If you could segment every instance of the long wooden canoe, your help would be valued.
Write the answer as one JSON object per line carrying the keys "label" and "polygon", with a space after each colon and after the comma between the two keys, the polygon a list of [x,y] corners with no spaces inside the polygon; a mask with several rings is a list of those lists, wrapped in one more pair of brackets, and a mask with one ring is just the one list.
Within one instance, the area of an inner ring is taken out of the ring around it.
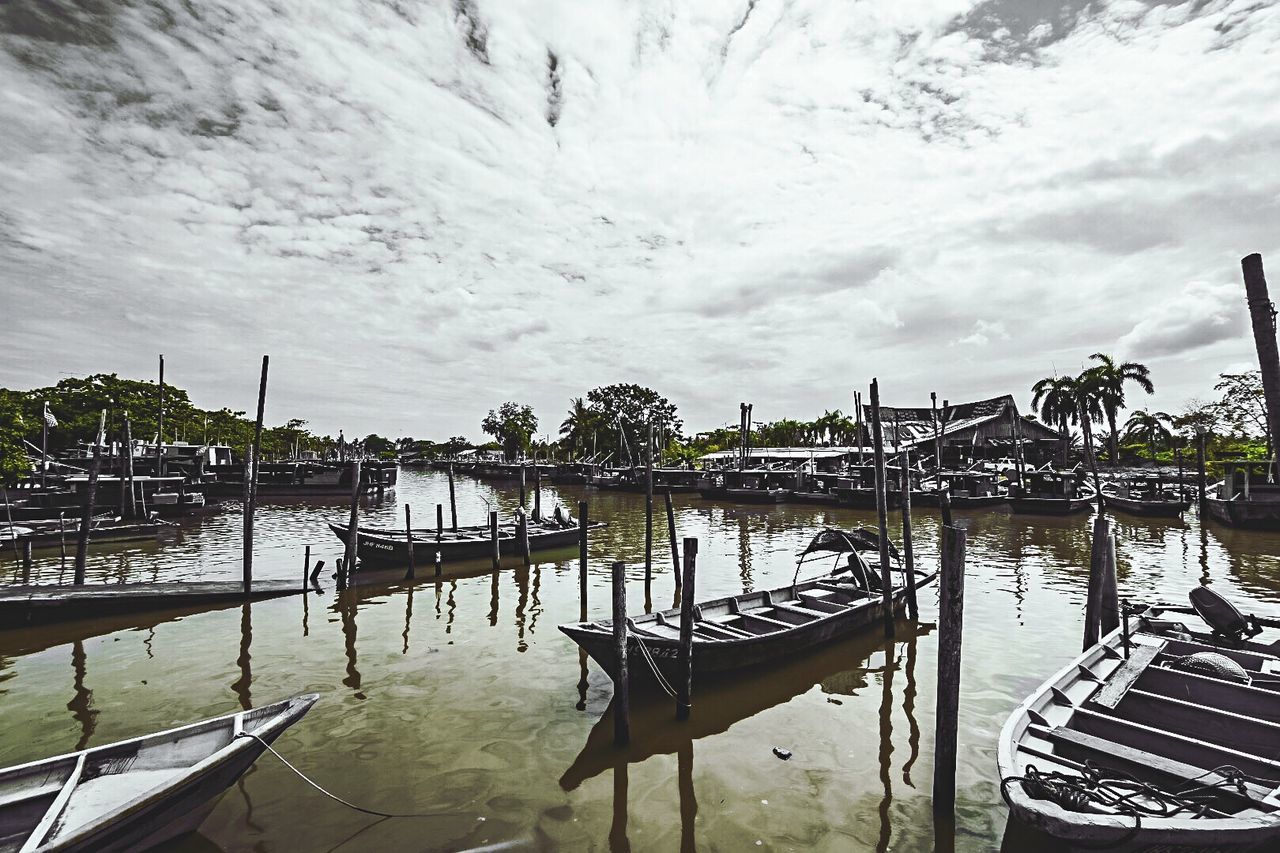
{"label": "long wooden canoe", "polygon": [[39,851],[130,851],[148,849],[197,828],[214,806],[220,794],[237,781],[266,748],[257,739],[237,736],[245,731],[269,743],[302,717],[320,697],[308,694],[249,711],[242,711],[162,732],[0,770],[0,853]]}
{"label": "long wooden canoe", "polygon": [[[493,552],[488,526],[460,528],[456,533],[445,529],[437,540],[436,530],[414,530],[412,538],[415,563],[422,565],[433,562],[437,552],[445,562],[488,557]],[[403,531],[379,530],[372,528],[357,528],[357,556],[360,562],[367,564],[404,565],[408,563],[408,541]],[[531,521],[529,525],[530,552],[574,546],[579,541],[580,531],[578,525],[562,526],[552,523],[539,524]],[[501,554],[516,554],[519,546],[514,525],[499,526],[499,546]],[[348,527],[330,523],[331,530],[345,544],[348,537]],[[605,527],[604,522],[590,523],[589,531]]]}
{"label": "long wooden canoe", "polygon": [[[1127,642],[1123,625],[1054,675],[1015,710],[1000,733],[997,760],[1005,798],[1017,818],[1078,848],[1130,850],[1212,849],[1217,850],[1280,850],[1280,643],[1254,641],[1257,620],[1244,620],[1222,599],[1203,586],[1192,593],[1193,608],[1155,607],[1143,612]],[[1236,614],[1222,621],[1223,610]]]}
{"label": "long wooden canoe", "polygon": [[1176,517],[1190,509],[1191,501],[1183,499],[1146,499],[1122,497],[1104,492],[1105,505],[1109,508],[1118,510],[1135,515],[1158,517]]}

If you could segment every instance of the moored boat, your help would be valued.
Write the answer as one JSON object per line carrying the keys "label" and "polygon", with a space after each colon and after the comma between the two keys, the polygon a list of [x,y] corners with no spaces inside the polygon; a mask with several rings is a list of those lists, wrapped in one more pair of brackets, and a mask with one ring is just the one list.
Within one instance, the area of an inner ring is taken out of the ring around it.
{"label": "moored boat", "polygon": [[1050,469],[1025,472],[1019,479],[1009,485],[1007,499],[1012,511],[1021,514],[1067,515],[1088,510],[1096,497],[1093,489],[1083,486],[1076,471],[1061,472]]}
{"label": "moored boat", "polygon": [[[1050,678],[1013,712],[1000,733],[997,760],[1005,798],[1016,818],[1080,849],[1153,850],[1275,850],[1280,844],[1280,641],[1275,640],[1280,621],[1247,618],[1206,586],[1191,592],[1192,608],[1161,606],[1145,609],[1130,632],[1122,625]],[[1271,643],[1254,639],[1269,628]]]}
{"label": "moored boat", "polygon": [[1230,526],[1251,529],[1280,530],[1280,484],[1270,481],[1267,462],[1239,461],[1224,463],[1224,478],[1207,492],[1204,507],[1208,516],[1216,521]]}
{"label": "moored boat", "polygon": [[1190,508],[1190,502],[1180,484],[1168,481],[1157,474],[1130,476],[1102,487],[1106,506],[1135,515],[1150,516],[1176,517]]}
{"label": "moored boat", "polygon": [[269,745],[311,708],[319,696],[310,693],[252,710],[241,711],[178,728],[0,770],[0,851],[131,851],[147,849],[194,830],[214,807],[220,794],[237,781]]}
{"label": "moored boat", "polygon": [[[866,530],[843,531],[828,529],[819,534],[801,554],[796,574],[807,560],[827,553],[849,560],[826,576],[794,582],[787,586],[701,602],[693,606],[693,662],[694,677],[741,669],[801,654],[835,639],[882,623],[885,605],[880,585],[880,574],[859,552],[879,550],[879,536]],[[680,615],[678,608],[627,618],[629,678],[635,684],[658,684],[655,668],[669,684],[676,679]],[[599,620],[558,626],[613,677],[617,669],[611,620]],[[889,606],[898,613],[906,603],[905,575],[894,552]],[[916,570],[916,587],[926,585],[935,575]]]}

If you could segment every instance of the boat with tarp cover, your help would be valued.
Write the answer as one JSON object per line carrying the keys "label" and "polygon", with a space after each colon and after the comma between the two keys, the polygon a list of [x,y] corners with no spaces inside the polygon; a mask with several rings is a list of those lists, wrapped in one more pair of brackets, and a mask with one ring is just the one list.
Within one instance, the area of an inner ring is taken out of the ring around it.
{"label": "boat with tarp cover", "polygon": [[1003,794],[1013,814],[1021,821],[1066,842],[1072,849],[1261,851],[1280,849],[1280,630],[1280,619],[1243,616],[1230,602],[1203,585],[1190,592],[1190,606],[1153,606],[1126,616],[1123,624],[1046,681],[1012,713],[1000,734],[997,759]]}
{"label": "boat with tarp cover", "polygon": [[[879,534],[859,528],[850,530],[827,529],[819,533],[799,555],[791,585],[700,602],[693,607],[693,669],[695,677],[737,670],[802,654],[833,640],[883,623],[884,607],[880,572],[863,557],[864,552],[879,553]],[[671,683],[676,679],[680,616],[679,607],[627,619],[628,649],[630,680],[637,685]],[[558,626],[613,677],[617,672],[612,620],[597,620]],[[897,614],[906,604],[906,571],[902,568],[896,551],[890,543],[890,605]],[[809,580],[797,580],[802,567],[813,560],[834,556],[835,564],[829,573]],[[936,575],[916,570],[913,575],[917,589],[930,582]]]}

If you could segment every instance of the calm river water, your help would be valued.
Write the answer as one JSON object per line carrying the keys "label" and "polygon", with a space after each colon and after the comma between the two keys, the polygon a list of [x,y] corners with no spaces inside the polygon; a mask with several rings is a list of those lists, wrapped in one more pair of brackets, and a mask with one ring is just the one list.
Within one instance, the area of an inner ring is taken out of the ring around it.
{"label": "calm river water", "polygon": [[[612,747],[611,682],[555,626],[579,618],[576,550],[553,553],[526,570],[510,557],[496,574],[484,562],[453,565],[438,583],[428,566],[414,585],[397,581],[394,573],[337,595],[326,571],[324,592],[192,615],[170,614],[0,634],[0,767],[103,743],[308,691],[323,695],[314,710],[277,742],[281,753],[328,789],[383,812],[432,812],[430,817],[377,819],[327,801],[267,754],[178,850],[411,850],[467,848],[609,850],[1039,850],[1039,843],[1007,824],[995,776],[995,741],[1005,717],[1027,692],[1079,652],[1089,547],[1089,514],[1067,519],[1020,517],[1003,510],[956,514],[969,534],[956,824],[935,825],[930,806],[936,662],[936,586],[925,590],[918,629],[903,622],[895,643],[873,636],[848,641],[746,681],[696,690],[691,721],[678,725],[666,696],[634,699],[631,748]],[[1184,601],[1189,587],[1204,580],[1240,604],[1280,602],[1280,536],[1199,526],[1193,514],[1183,522],[1116,518],[1121,597]],[[803,506],[745,507],[675,496],[678,535],[699,537],[698,598],[789,583],[797,551],[823,526],[875,525],[873,512]],[[188,523],[169,541],[94,549],[90,555],[90,582],[238,578],[240,543],[238,505]],[[260,507],[256,527],[258,577],[301,578],[304,544],[331,567],[341,548],[324,523],[346,518],[342,501]],[[643,608],[643,496],[591,490],[591,518],[610,522],[591,544],[590,611],[608,614],[610,561],[630,564],[629,606]],[[404,470],[396,493],[364,509],[371,522],[401,526],[407,501],[420,525],[434,524],[434,504],[448,499],[444,474]],[[459,521],[479,524],[491,504],[508,519],[518,500],[516,487],[458,480]],[[660,502],[655,537],[653,607],[671,606],[673,581]],[[936,510],[916,510],[916,551],[923,566],[936,563],[939,522]],[[545,488],[544,508],[558,500],[575,509],[585,491],[577,486]],[[58,582],[57,550],[37,552],[36,581]],[[4,555],[5,582],[16,580],[11,554]],[[774,757],[775,745],[794,752],[789,762]]]}

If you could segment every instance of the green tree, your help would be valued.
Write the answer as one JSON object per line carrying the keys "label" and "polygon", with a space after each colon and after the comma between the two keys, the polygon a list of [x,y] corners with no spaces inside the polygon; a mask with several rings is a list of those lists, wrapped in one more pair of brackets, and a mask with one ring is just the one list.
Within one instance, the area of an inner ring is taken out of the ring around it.
{"label": "green tree", "polygon": [[1241,435],[1262,435],[1266,444],[1266,455],[1271,456],[1273,440],[1268,419],[1260,369],[1236,374],[1221,374],[1214,388],[1223,395],[1216,405],[1220,420]]}
{"label": "green tree", "polygon": [[596,413],[591,410],[582,397],[576,397],[571,400],[570,408],[567,416],[560,426],[559,433],[563,438],[567,450],[584,456],[592,430],[596,428],[598,418]]}
{"label": "green tree", "polygon": [[1075,379],[1075,390],[1076,408],[1073,421],[1081,426],[1085,456],[1093,475],[1095,490],[1102,493],[1092,432],[1093,421],[1101,421],[1105,416],[1102,400],[1104,392],[1103,380],[1094,370],[1086,369]]}
{"label": "green tree", "polygon": [[24,438],[32,429],[24,413],[27,401],[24,394],[0,388],[0,480],[10,481],[30,473],[31,465],[24,443]]}
{"label": "green tree", "polygon": [[587,393],[589,409],[594,413],[599,442],[603,447],[612,447],[618,459],[629,458],[634,462],[640,459],[639,453],[647,439],[648,425],[652,423],[655,433],[665,435],[671,440],[681,440],[682,421],[676,415],[677,409],[671,402],[651,389],[633,384],[616,384],[594,388]]}
{"label": "green tree", "polygon": [[1155,392],[1148,367],[1138,362],[1118,362],[1111,356],[1101,353],[1094,353],[1089,358],[1099,363],[1087,370],[1092,374],[1091,387],[1095,389],[1097,398],[1109,427],[1109,448],[1110,464],[1114,467],[1119,464],[1117,419],[1119,411],[1125,408],[1125,386],[1129,383],[1134,384],[1149,394]]}
{"label": "green tree", "polygon": [[1168,445],[1172,437],[1169,427],[1171,416],[1164,412],[1150,412],[1146,410],[1137,410],[1131,413],[1125,424],[1125,439],[1141,441],[1147,445],[1149,457],[1152,461],[1156,460],[1157,447],[1162,443]]}
{"label": "green tree", "polygon": [[482,429],[485,433],[493,436],[501,446],[507,461],[513,461],[530,449],[530,438],[537,430],[538,421],[531,406],[506,401],[496,410],[491,410],[482,422]]}
{"label": "green tree", "polygon": [[1074,377],[1062,376],[1053,376],[1039,380],[1032,388],[1033,397],[1032,406],[1044,422],[1056,426],[1062,435],[1061,464],[1064,469],[1069,467],[1070,437],[1069,424],[1078,420],[1078,408],[1077,381]]}

